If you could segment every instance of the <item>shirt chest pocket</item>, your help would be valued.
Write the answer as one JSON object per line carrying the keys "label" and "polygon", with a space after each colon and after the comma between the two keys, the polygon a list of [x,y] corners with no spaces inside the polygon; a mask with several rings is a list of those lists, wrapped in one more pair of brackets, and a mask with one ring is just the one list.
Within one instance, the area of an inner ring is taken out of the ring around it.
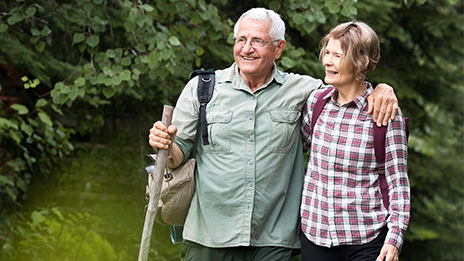
{"label": "shirt chest pocket", "polygon": [[301,112],[296,110],[290,109],[273,109],[269,111],[271,122],[271,126],[269,126],[269,137],[268,148],[271,152],[278,153],[291,153],[293,148],[300,137],[299,124]]}
{"label": "shirt chest pocket", "polygon": [[232,111],[207,111],[207,125],[209,145],[203,145],[203,150],[207,153],[226,153],[230,151],[231,147],[231,122],[233,114]]}

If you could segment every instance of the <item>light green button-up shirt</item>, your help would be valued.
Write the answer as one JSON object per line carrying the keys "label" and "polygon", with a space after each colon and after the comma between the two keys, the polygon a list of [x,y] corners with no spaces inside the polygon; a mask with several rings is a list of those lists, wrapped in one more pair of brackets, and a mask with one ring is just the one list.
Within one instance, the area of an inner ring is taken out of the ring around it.
{"label": "light green button-up shirt", "polygon": [[[302,187],[304,178],[304,163],[300,133],[300,121],[301,111],[311,91],[322,86],[322,81],[307,76],[285,73],[274,69],[270,80],[253,93],[239,74],[237,65],[233,64],[230,68],[216,71],[216,83],[213,96],[206,109],[208,135],[210,145],[203,145],[200,138],[197,147],[196,189],[184,228],[183,238],[209,247],[264,246],[279,246],[299,249],[299,211]],[[199,106],[197,95],[198,78],[194,78],[187,84],[179,98],[173,116],[173,125],[178,128],[176,143],[182,150],[186,160],[193,146],[197,125]]]}

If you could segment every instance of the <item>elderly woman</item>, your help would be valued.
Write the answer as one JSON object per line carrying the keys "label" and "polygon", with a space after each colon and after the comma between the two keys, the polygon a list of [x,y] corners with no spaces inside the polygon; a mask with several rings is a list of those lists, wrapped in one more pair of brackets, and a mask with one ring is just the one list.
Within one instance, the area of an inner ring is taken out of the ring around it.
{"label": "elderly woman", "polygon": [[[388,188],[388,203],[384,204],[380,186],[379,169],[374,152],[372,116],[367,114],[367,97],[373,90],[371,84],[365,80],[366,74],[374,70],[380,58],[379,40],[375,32],[365,23],[353,21],[341,24],[333,28],[321,42],[320,58],[325,68],[325,82],[336,87],[322,98],[323,90],[314,91],[309,97],[303,112],[302,127],[303,150],[311,149],[311,153],[304,184],[300,211],[301,217],[301,230],[302,260],[320,261],[363,260],[397,260],[409,221],[410,201],[409,184],[407,173],[407,139],[405,119],[400,111],[394,120],[390,122],[386,133],[385,164],[385,175]],[[319,116],[314,121],[312,117],[317,99],[328,98]],[[312,128],[311,121],[315,122]]]}

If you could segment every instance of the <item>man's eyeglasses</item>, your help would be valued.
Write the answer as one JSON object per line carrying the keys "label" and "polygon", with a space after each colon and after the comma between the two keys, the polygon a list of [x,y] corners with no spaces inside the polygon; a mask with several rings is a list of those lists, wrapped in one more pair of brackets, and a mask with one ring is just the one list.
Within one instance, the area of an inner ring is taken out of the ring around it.
{"label": "man's eyeglasses", "polygon": [[[257,38],[255,39],[250,40],[250,43],[251,47],[256,48],[261,48],[265,46],[265,44],[273,42],[281,41],[279,39],[275,40],[267,41],[262,40],[262,39]],[[240,46],[245,46],[247,43],[247,39],[245,38],[234,38],[235,45],[236,44]]]}

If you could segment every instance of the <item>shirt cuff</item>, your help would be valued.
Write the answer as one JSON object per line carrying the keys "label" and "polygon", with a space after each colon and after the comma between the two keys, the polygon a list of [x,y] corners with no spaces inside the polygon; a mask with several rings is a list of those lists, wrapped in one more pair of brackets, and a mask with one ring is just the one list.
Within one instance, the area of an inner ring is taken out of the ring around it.
{"label": "shirt cuff", "polygon": [[[184,139],[178,138],[176,135],[174,143],[175,141],[175,143],[180,149],[183,153],[184,157],[183,162],[180,164],[185,164],[189,158],[190,156],[191,151],[193,147],[193,145],[191,142],[183,140]],[[198,147],[198,144],[197,145]]]}
{"label": "shirt cuff", "polygon": [[400,230],[397,228],[393,227],[389,229],[384,243],[386,244],[390,244],[398,248],[398,251],[401,252],[402,244],[403,246],[404,237],[404,233]]}

